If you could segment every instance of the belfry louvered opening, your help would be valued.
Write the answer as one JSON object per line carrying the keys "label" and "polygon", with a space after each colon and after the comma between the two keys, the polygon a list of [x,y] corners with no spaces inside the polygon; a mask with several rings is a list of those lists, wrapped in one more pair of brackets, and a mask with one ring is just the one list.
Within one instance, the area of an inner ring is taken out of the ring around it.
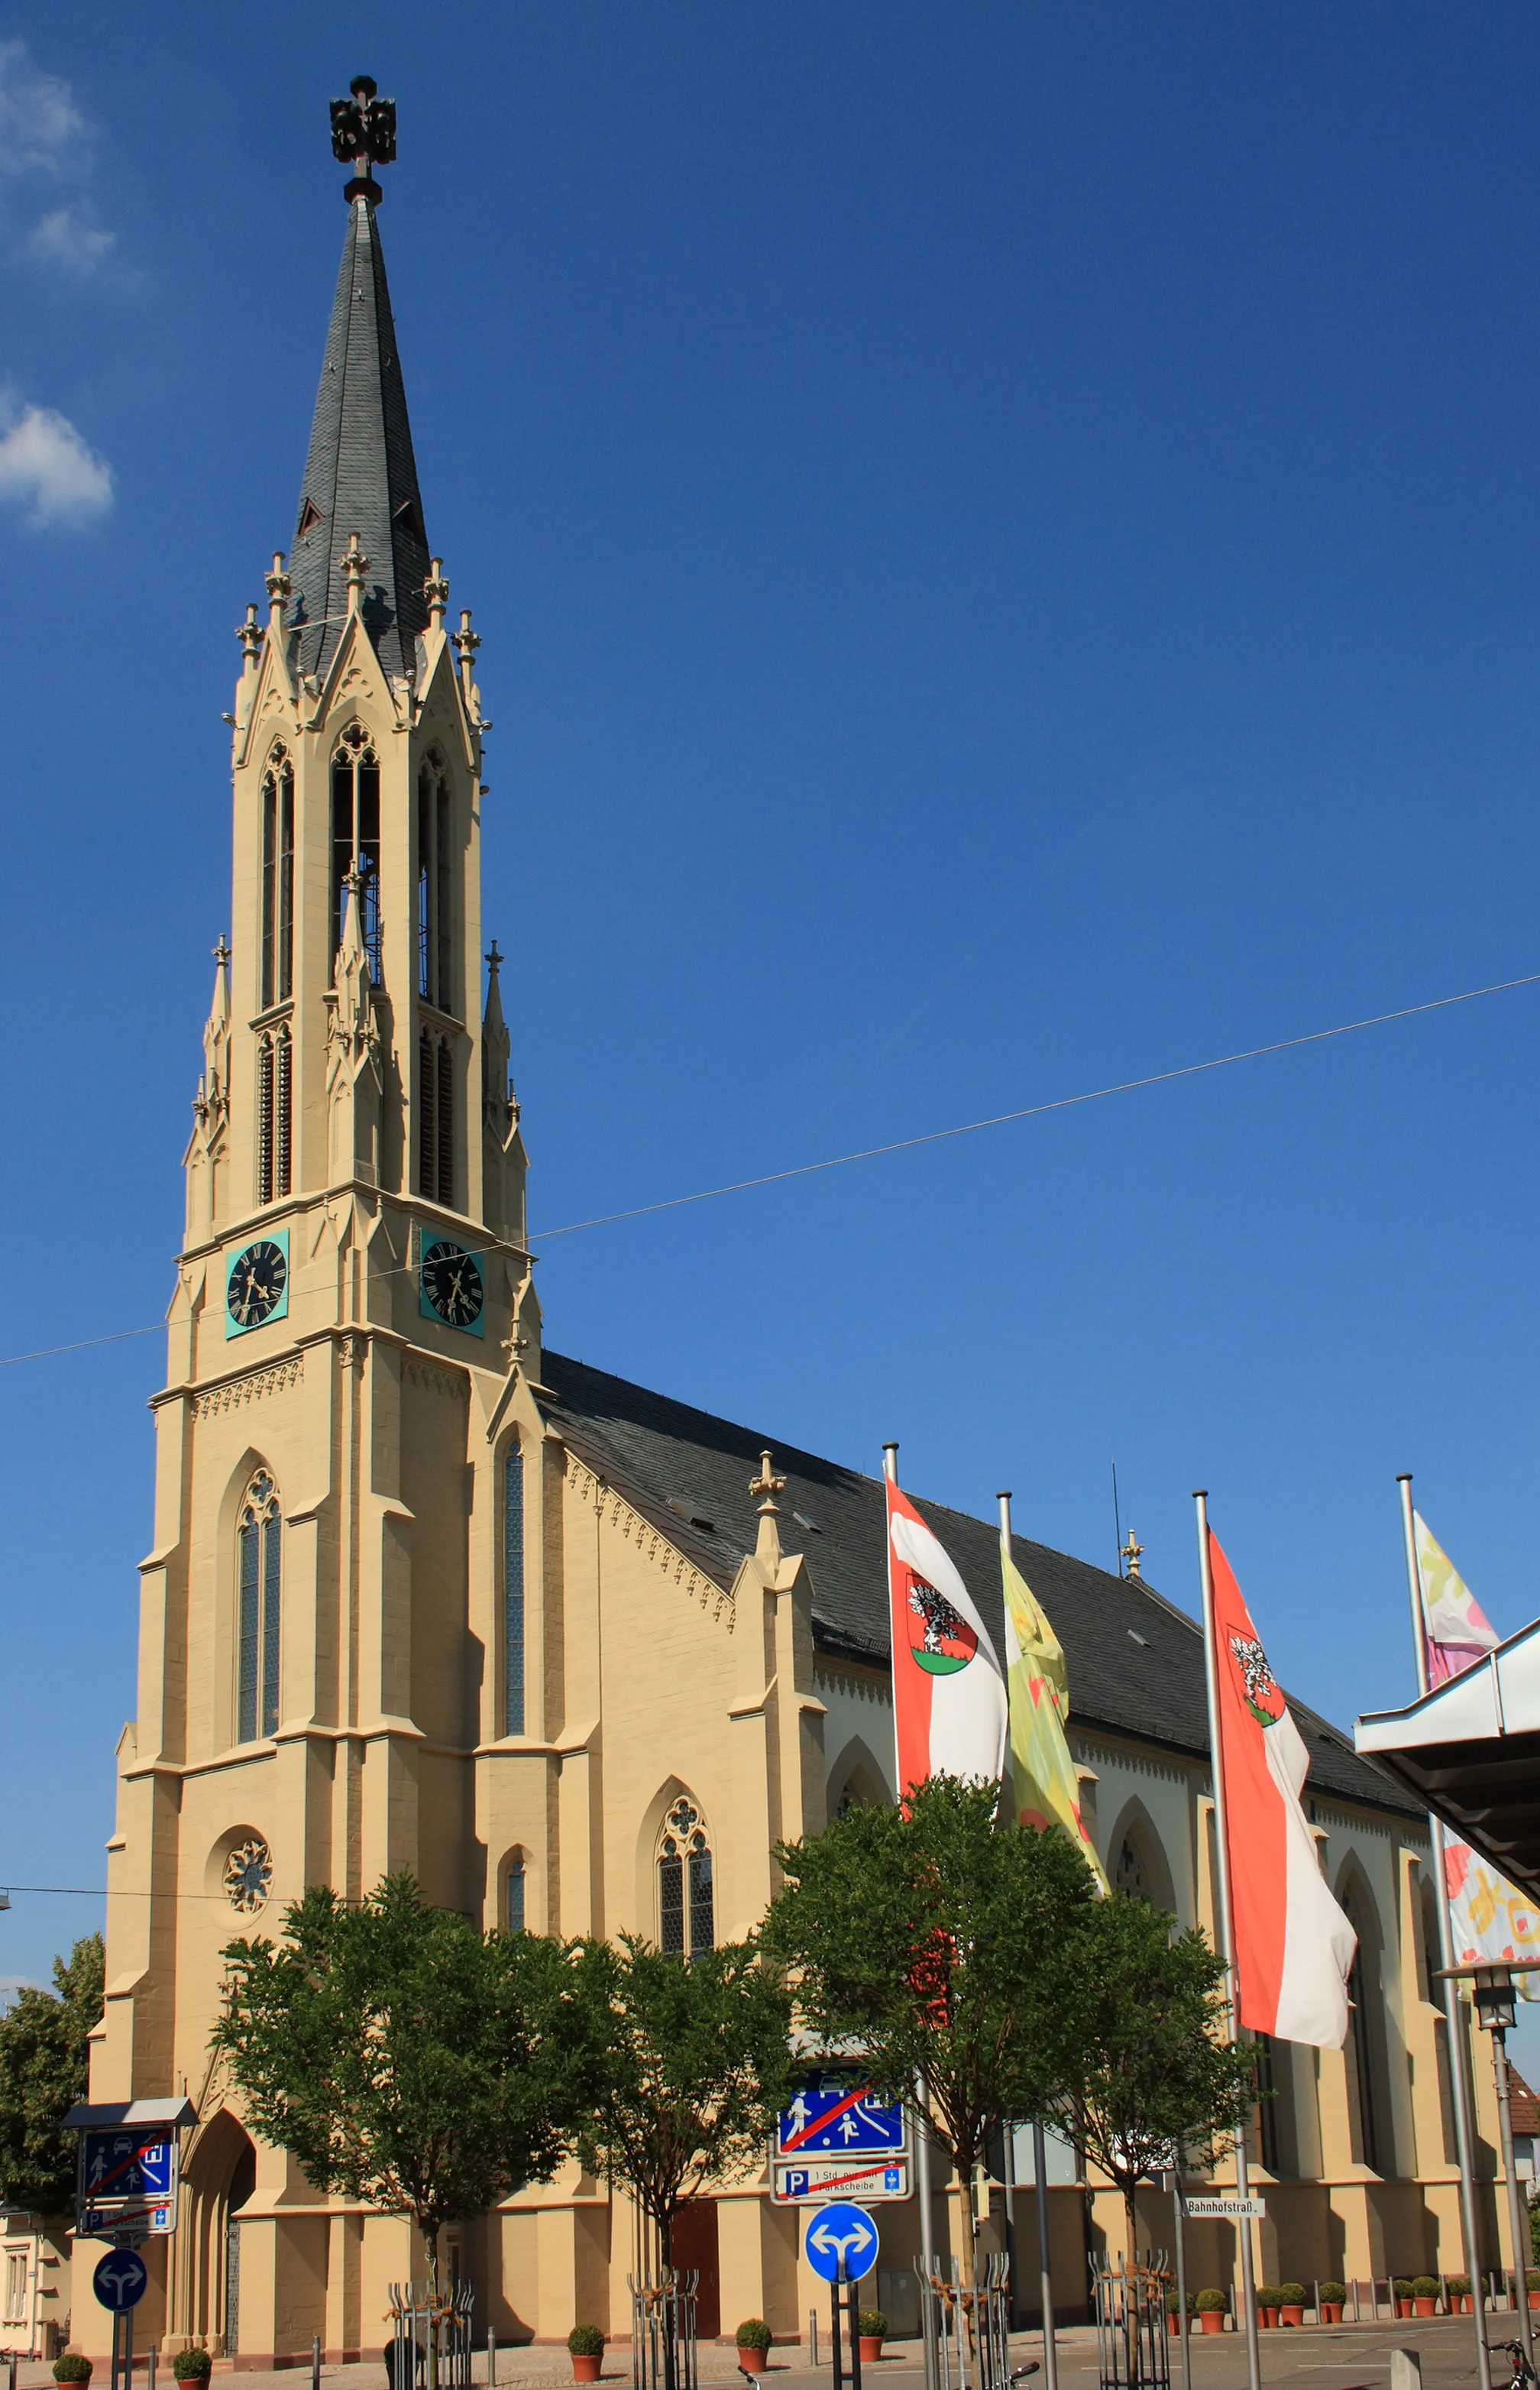
{"label": "belfry louvered opening", "polygon": [[418,1050],[418,1191],[428,1199],[453,1209],[456,1196],[456,1064],[452,1041],[425,1029],[420,1034]]}

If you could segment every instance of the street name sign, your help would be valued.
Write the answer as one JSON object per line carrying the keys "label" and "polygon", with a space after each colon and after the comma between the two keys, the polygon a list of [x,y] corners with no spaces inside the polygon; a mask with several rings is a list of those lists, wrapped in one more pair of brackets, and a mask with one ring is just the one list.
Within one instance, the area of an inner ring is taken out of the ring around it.
{"label": "street name sign", "polygon": [[774,2165],[773,2202],[784,2205],[850,2198],[869,2202],[906,2200],[911,2194],[908,2158],[901,2157],[863,2161],[818,2159],[790,2165],[777,2159]]}
{"label": "street name sign", "polygon": [[1182,2202],[1187,2217],[1197,2219],[1263,2220],[1265,2215],[1265,2202],[1259,2196],[1188,2195]]}
{"label": "street name sign", "polygon": [[115,2314],[133,2309],[144,2296],[148,2278],[147,2266],[135,2249],[119,2249],[111,2252],[98,2261],[93,2275],[93,2286],[99,2305]]}
{"label": "street name sign", "polygon": [[804,2253],[811,2267],[824,2281],[836,2284],[841,2277],[853,2283],[865,2278],[875,2266],[880,2239],[874,2220],[859,2206],[843,2201],[820,2208],[809,2222],[804,2237]]}
{"label": "street name sign", "polygon": [[862,2076],[849,2069],[816,2068],[802,2079],[788,2109],[779,2113],[774,2156],[777,2163],[828,2157],[851,2159],[903,2156],[907,2147],[906,2123],[902,2106],[879,2102]]}

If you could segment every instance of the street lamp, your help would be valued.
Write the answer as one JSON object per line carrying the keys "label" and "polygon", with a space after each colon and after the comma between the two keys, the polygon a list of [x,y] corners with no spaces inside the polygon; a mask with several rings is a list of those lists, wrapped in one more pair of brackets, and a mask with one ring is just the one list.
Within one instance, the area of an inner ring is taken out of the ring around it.
{"label": "street lamp", "polygon": [[1510,2231],[1514,2253],[1515,2294],[1521,2337],[1526,2358],[1533,2367],[1534,2358],[1528,2294],[1529,2229],[1526,2205],[1521,2194],[1514,2156],[1506,2035],[1516,2023],[1516,1998],[1511,1969],[1504,1964],[1475,1969],[1472,1983],[1473,1999],[1480,2025],[1492,2036],[1495,2084],[1499,2114],[1502,2162],[1507,2181]]}

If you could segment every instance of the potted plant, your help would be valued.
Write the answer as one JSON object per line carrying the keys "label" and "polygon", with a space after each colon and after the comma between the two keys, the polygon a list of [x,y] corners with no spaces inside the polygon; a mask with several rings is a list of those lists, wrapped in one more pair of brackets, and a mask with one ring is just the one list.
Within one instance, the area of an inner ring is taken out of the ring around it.
{"label": "potted plant", "polygon": [[1411,2287],[1413,2314],[1419,2318],[1432,2317],[1438,2313],[1439,2287],[1437,2279],[1424,2274],[1412,2279]]}
{"label": "potted plant", "polygon": [[189,2347],[177,2353],[173,2361],[173,2373],[176,2382],[207,2384],[212,2371],[212,2358],[207,2347]]}
{"label": "potted plant", "polygon": [[1278,2286],[1280,2324],[1286,2327],[1302,2327],[1303,2322],[1305,2297],[1304,2286],[1301,2283],[1290,2281]]}
{"label": "potted plant", "polygon": [[1332,2280],[1323,2280],[1317,2283],[1318,2313],[1321,2322],[1330,2324],[1339,2323],[1342,2320],[1346,2294],[1346,2283]]}
{"label": "potted plant", "polygon": [[593,2383],[599,2379],[606,2336],[597,2325],[580,2323],[573,2326],[568,2335],[567,2344],[572,2365],[572,2379],[578,2383]]}
{"label": "potted plant", "polygon": [[1260,2325],[1264,2328],[1275,2328],[1277,2323],[1277,2313],[1280,2301],[1279,2292],[1274,2286],[1258,2284],[1254,2293]]}
{"label": "potted plant", "polygon": [[1225,2293],[1215,2288],[1206,2288],[1198,2292],[1194,2303],[1194,2309],[1199,2320],[1200,2331],[1205,2333],[1218,2333],[1224,2330],[1227,2303]]}
{"label": "potted plant", "polygon": [[1412,2314],[1412,2286],[1411,2278],[1392,2278],[1392,2286],[1395,2316],[1399,2319],[1409,2318]]}
{"label": "potted plant", "polygon": [[1451,2305],[1451,2312],[1472,2312],[1472,2288],[1470,2276],[1461,2274],[1453,2274],[1446,2277],[1446,2288]]}
{"label": "potted plant", "polygon": [[[763,2319],[751,2318],[739,2323],[735,2336],[740,2371],[747,2373],[759,2373],[764,2370],[773,2337],[770,2326]],[[879,2334],[877,2354],[881,2353]]]}
{"label": "potted plant", "polygon": [[863,2364],[878,2362],[881,2358],[883,2343],[888,2328],[888,2319],[884,2312],[876,2308],[863,2308],[858,2311],[858,2335],[860,2358]]}
{"label": "potted plant", "polygon": [[[1170,2335],[1179,2337],[1181,2329],[1181,2316],[1180,2304],[1176,2291],[1173,2288],[1167,2290],[1166,2300]],[[1189,2321],[1196,2311],[1194,2294],[1188,2292],[1187,2301],[1187,2311]]]}
{"label": "potted plant", "polygon": [[78,2353],[67,2351],[55,2359],[52,2370],[56,2383],[69,2384],[83,2384],[90,2382],[92,2371],[91,2360]]}

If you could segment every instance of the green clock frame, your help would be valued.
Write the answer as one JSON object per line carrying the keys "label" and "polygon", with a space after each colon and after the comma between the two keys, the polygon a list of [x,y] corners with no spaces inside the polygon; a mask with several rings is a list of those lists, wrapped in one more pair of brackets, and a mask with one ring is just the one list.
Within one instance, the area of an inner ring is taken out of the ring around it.
{"label": "green clock frame", "polygon": [[[417,1271],[420,1316],[460,1332],[484,1338],[486,1308],[486,1265],[484,1253],[464,1247],[454,1239],[435,1234],[425,1228],[419,1232],[420,1243]],[[431,1299],[427,1288],[430,1266],[441,1258],[446,1260],[452,1256],[470,1264],[481,1300],[473,1319],[450,1318]]]}
{"label": "green clock frame", "polygon": [[[226,1266],[225,1296],[225,1331],[227,1341],[288,1318],[289,1304],[289,1230],[283,1227],[272,1229],[248,1239],[230,1257]],[[275,1246],[282,1254],[284,1265],[284,1282],[277,1302],[260,1320],[239,1321],[230,1306],[230,1282],[241,1262],[255,1248],[263,1245]]]}

